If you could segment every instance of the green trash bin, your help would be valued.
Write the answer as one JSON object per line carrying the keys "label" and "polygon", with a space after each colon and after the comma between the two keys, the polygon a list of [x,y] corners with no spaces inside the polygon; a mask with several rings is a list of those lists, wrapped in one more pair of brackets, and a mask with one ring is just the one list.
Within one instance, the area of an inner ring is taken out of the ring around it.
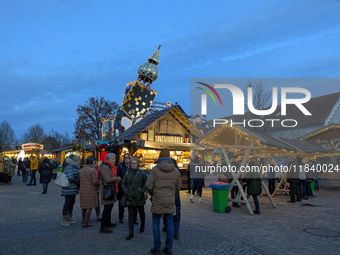
{"label": "green trash bin", "polygon": [[312,180],[311,185],[312,192],[315,192],[315,181],[313,181]]}
{"label": "green trash bin", "polygon": [[58,171],[62,173],[63,172],[63,168],[64,167],[60,166],[58,167]]}
{"label": "green trash bin", "polygon": [[227,184],[229,188],[230,186],[231,185],[227,183],[223,183],[219,182],[220,183],[212,183],[209,185],[212,189],[213,205],[213,211],[220,213],[224,213],[225,212],[229,213],[231,212],[231,208],[228,205],[228,193],[229,189],[227,188],[225,188],[216,189],[216,187],[221,185],[224,187],[226,187]]}

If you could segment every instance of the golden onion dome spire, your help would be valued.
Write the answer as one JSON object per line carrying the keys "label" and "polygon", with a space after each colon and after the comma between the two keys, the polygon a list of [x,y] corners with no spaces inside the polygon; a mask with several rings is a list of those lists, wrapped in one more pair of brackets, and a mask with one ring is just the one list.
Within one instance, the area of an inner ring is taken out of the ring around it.
{"label": "golden onion dome spire", "polygon": [[161,46],[160,44],[158,48],[148,59],[149,63],[151,61],[153,61],[155,65],[158,65],[159,63],[159,51]]}
{"label": "golden onion dome spire", "polygon": [[150,86],[153,81],[157,80],[158,76],[158,71],[157,66],[159,63],[159,52],[161,45],[159,45],[158,49],[148,58],[148,62],[145,63],[139,67],[138,72],[138,79],[139,81],[143,81],[144,83],[148,83],[148,87]]}

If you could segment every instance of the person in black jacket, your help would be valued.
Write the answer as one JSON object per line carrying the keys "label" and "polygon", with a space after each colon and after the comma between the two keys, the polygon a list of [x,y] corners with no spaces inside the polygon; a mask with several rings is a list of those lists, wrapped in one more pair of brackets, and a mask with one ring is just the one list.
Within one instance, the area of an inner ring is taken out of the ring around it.
{"label": "person in black jacket", "polygon": [[[174,229],[174,237],[175,239],[179,239],[180,220],[181,218],[181,207],[180,194],[181,193],[177,192],[175,194],[175,205],[176,213],[173,217]],[[166,225],[165,217],[163,217],[163,221],[164,225],[163,230],[165,232],[167,232]],[[172,159],[177,170],[180,172],[179,167],[178,169],[177,162],[173,159]]]}
{"label": "person in black jacket", "polygon": [[26,178],[25,183],[27,184],[28,179],[28,175],[32,174],[31,173],[30,168],[30,161],[28,157],[26,157],[23,162],[26,172]]}
{"label": "person in black jacket", "polygon": [[26,169],[24,165],[24,163],[21,158],[19,158],[18,167],[18,171],[21,171],[22,175],[23,183],[27,183],[27,174]]}
{"label": "person in black jacket", "polygon": [[[120,203],[121,199],[124,194],[124,192],[121,186],[122,181],[127,171],[130,167],[131,154],[127,153],[124,156],[124,161],[118,164],[117,169],[117,177],[119,176],[121,179],[122,180],[118,182],[118,189],[117,198],[119,201],[119,222],[122,223],[123,223],[124,214],[125,208],[120,205]],[[137,221],[137,216],[136,219]],[[138,225],[138,220],[137,223]]]}
{"label": "person in black jacket", "polygon": [[301,202],[301,198],[300,191],[298,187],[299,179],[299,173],[300,169],[296,159],[295,161],[295,157],[291,156],[289,158],[288,169],[287,178],[287,182],[289,182],[290,186],[290,200],[286,202],[291,203],[295,203],[297,197],[297,201],[300,202]]}
{"label": "person in black jacket", "polygon": [[53,168],[51,164],[49,159],[46,157],[44,157],[43,161],[39,164],[38,169],[38,171],[40,175],[40,183],[44,184],[43,185],[43,192],[40,194],[46,194],[47,192],[48,184],[51,180],[52,176],[52,170]]}
{"label": "person in black jacket", "polygon": [[186,171],[187,175],[188,191],[187,193],[191,194],[191,183],[190,168],[190,164],[189,164]]}

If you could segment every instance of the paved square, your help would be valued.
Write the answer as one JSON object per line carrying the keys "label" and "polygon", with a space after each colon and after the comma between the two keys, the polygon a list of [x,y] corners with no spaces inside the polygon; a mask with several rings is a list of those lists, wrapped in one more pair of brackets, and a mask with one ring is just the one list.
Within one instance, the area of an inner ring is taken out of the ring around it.
{"label": "paved square", "polygon": [[[340,254],[340,219],[339,215],[340,203],[340,190],[321,189],[316,198],[293,204],[286,203],[289,197],[284,195],[279,195],[274,198],[277,205],[276,209],[272,208],[268,200],[264,195],[260,200],[261,215],[250,216],[244,206],[240,208],[232,208],[231,214],[212,212],[212,192],[208,188],[203,191],[203,203],[198,203],[198,198],[194,197],[194,203],[190,203],[189,196],[185,191],[181,191],[182,213],[180,240],[174,240],[173,254],[301,254],[305,253],[322,254]],[[59,186],[50,183],[47,195],[41,195],[43,185],[29,186],[22,184],[21,177],[13,176],[13,185],[0,185],[0,254],[97,254],[148,254],[153,245],[150,205],[149,199],[145,207],[146,215],[146,229],[143,234],[139,234],[139,226],[135,226],[135,237],[129,241],[124,240],[128,233],[127,216],[127,209],[125,215],[125,222],[114,228],[112,234],[99,234],[100,222],[96,221],[94,209],[92,215],[93,228],[81,228],[81,210],[79,206],[79,196],[77,196],[74,208],[74,218],[78,223],[67,227],[60,226],[61,214],[64,201]],[[118,222],[118,213],[116,203],[112,213],[112,222]],[[162,247],[164,247],[165,234],[162,232]],[[316,206],[302,206],[308,203]],[[251,207],[255,207],[251,199]]]}

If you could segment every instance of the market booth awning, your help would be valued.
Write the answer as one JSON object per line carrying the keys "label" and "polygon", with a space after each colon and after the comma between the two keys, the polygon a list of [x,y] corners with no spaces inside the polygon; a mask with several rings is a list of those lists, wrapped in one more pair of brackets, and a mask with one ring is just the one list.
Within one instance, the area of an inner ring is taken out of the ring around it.
{"label": "market booth awning", "polygon": [[333,156],[339,157],[340,155],[340,124],[339,124],[332,123],[328,125],[312,132],[305,135],[305,136],[299,139],[304,140],[305,140],[310,142],[318,146],[322,147],[331,151],[330,153],[322,155],[320,156],[327,157],[335,157]]}
{"label": "market booth awning", "polygon": [[[304,156],[317,153],[321,154],[330,152],[325,149],[305,141],[272,137],[268,135],[251,130],[249,130],[241,126],[226,124],[216,127],[197,141],[197,145],[204,147],[207,149],[219,149],[221,150],[228,165],[231,165],[229,158],[226,151],[230,151],[234,154],[243,157],[239,170],[245,165],[250,155],[259,158],[269,157],[265,165],[273,162],[273,156]],[[241,171],[234,173],[231,172],[233,179],[231,187],[236,183],[240,191],[236,199],[229,199],[230,202],[245,203],[250,214],[253,214],[249,202],[239,181]],[[274,209],[276,206],[264,182],[260,181]],[[241,195],[244,200],[237,199]]]}
{"label": "market booth awning", "polygon": [[213,148],[221,148],[226,149],[238,155],[243,155],[246,149],[251,149],[254,154],[256,150],[256,157],[268,157],[272,154],[274,156],[288,156],[292,155],[297,156],[307,156],[311,153],[316,154],[321,154],[330,153],[330,151],[326,149],[306,141],[283,138],[273,137],[268,135],[244,128],[244,127],[236,125],[230,126],[229,123],[216,127],[197,141],[197,145],[212,149]]}

